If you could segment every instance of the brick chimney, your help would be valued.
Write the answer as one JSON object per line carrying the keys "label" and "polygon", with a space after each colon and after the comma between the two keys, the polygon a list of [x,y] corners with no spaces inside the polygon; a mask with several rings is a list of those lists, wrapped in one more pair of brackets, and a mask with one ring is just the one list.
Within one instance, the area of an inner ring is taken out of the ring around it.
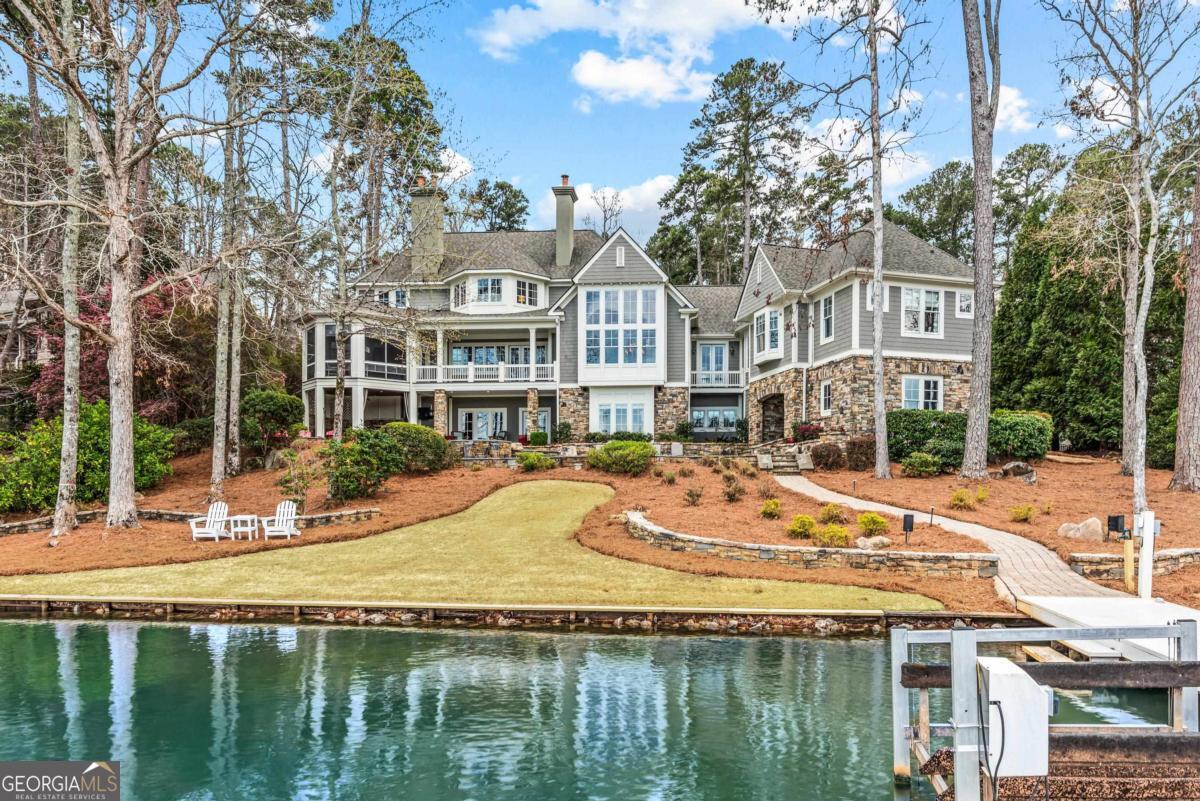
{"label": "brick chimney", "polygon": [[564,173],[561,177],[561,185],[551,188],[555,196],[556,208],[556,263],[560,268],[570,265],[573,256],[574,238],[574,205],[577,199],[576,191],[570,184],[568,175]]}
{"label": "brick chimney", "polygon": [[428,184],[424,176],[417,176],[416,186],[411,189],[412,202],[411,213],[412,224],[411,241],[411,252],[414,271],[427,275],[436,275],[440,270],[444,255],[444,203],[442,193],[437,187],[436,176]]}

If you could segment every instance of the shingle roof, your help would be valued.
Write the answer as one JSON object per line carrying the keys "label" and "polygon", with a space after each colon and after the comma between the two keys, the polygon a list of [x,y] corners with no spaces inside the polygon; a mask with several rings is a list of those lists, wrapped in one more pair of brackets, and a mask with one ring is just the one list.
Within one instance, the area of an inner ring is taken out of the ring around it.
{"label": "shingle roof", "polygon": [[[444,234],[445,256],[437,278],[447,278],[467,270],[478,269],[511,269],[552,278],[570,278],[598,251],[604,241],[596,232],[588,229],[575,229],[572,262],[564,268],[556,264],[556,234],[555,230],[529,231],[449,232]],[[403,281],[412,277],[408,250],[394,256],[378,281]]]}
{"label": "shingle roof", "polygon": [[[873,234],[869,227],[856,231],[843,241],[824,249],[765,244],[761,246],[787,291],[801,291],[856,269],[871,270]],[[884,220],[884,271],[892,273],[907,273],[952,278],[972,278],[973,274],[970,268],[946,252],[926,242],[899,225]]]}
{"label": "shingle roof", "polygon": [[705,286],[689,286],[676,287],[699,312],[696,316],[697,330],[700,335],[729,334],[736,330],[734,320],[742,290],[741,285]]}

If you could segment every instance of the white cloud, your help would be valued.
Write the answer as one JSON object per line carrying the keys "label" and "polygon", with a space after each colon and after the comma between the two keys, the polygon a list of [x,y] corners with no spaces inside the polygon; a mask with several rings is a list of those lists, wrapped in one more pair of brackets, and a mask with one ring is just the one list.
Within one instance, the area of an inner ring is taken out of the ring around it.
{"label": "white cloud", "polygon": [[578,84],[608,102],[636,101],[648,106],[656,106],[664,102],[679,100],[700,100],[707,94],[709,86],[715,76],[709,73],[692,70],[684,61],[663,62],[650,55],[612,59],[594,49],[581,54],[572,71],[572,77]]}
{"label": "white cloud", "polygon": [[1070,139],[1074,137],[1075,133],[1071,127],[1063,123],[1058,123],[1053,126],[1054,133],[1058,139]]}
{"label": "white cloud", "polygon": [[469,176],[474,170],[472,162],[466,157],[451,148],[446,147],[439,154],[439,160],[443,168],[438,181],[445,186],[457,183]]}
{"label": "white cloud", "polygon": [[996,119],[996,126],[998,130],[1018,133],[1035,129],[1035,124],[1030,109],[1031,103],[1022,93],[1020,89],[1002,84],[999,90],[999,100]]}
{"label": "white cloud", "polygon": [[591,97],[585,94],[578,97],[572,103],[573,107],[582,114],[591,114],[593,107],[593,101]]}
{"label": "white cloud", "polygon": [[[472,32],[485,53],[502,60],[514,60],[520,49],[561,32],[590,32],[616,41],[618,53],[610,56],[591,49],[581,53],[571,72],[575,81],[607,102],[636,101],[650,106],[674,100],[694,100],[703,96],[713,75],[696,67],[712,60],[712,44],[717,36],[765,24],[745,0],[711,0],[701,3],[687,0],[528,0],[492,12],[480,28]],[[780,23],[778,30],[791,33],[791,26]]]}
{"label": "white cloud", "polygon": [[[582,183],[574,186],[578,197],[575,207],[576,226],[581,227],[584,216],[590,215],[595,219],[600,218],[599,208],[594,198],[603,192],[620,191],[622,205],[621,225],[636,239],[644,244],[657,227],[661,212],[657,201],[674,185],[675,176],[663,174],[652,177],[639,183],[624,187],[598,186],[591,183]],[[555,197],[548,188],[535,205],[535,227],[553,227],[555,216]]]}

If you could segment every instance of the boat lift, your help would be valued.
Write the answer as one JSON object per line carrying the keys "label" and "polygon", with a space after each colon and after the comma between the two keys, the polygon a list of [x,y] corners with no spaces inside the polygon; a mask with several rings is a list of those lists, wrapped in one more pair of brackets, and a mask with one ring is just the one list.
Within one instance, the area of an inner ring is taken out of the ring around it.
{"label": "boat lift", "polygon": [[[899,785],[910,784],[912,759],[923,765],[932,757],[931,737],[949,737],[953,743],[954,801],[977,801],[994,793],[1000,776],[1045,776],[1057,749],[1078,751],[1082,747],[1128,749],[1131,736],[1150,754],[1195,753],[1200,761],[1200,654],[1196,620],[1181,620],[1168,625],[1089,628],[973,628],[962,626],[947,630],[916,630],[900,626],[891,629],[891,663],[894,781]],[[1124,688],[1165,689],[1170,692],[1170,724],[1162,727],[1050,725],[1050,689]],[[1029,644],[1065,641],[1167,640],[1167,660],[1090,662],[1017,662],[978,655],[978,645],[994,643]],[[929,691],[932,687],[951,689],[951,722],[930,722]],[[949,664],[924,664],[910,662],[912,645],[949,645]],[[936,773],[930,778],[939,795],[951,787],[945,777]],[[996,757],[1008,734],[1008,765]],[[918,694],[917,721],[912,723],[912,693]]]}

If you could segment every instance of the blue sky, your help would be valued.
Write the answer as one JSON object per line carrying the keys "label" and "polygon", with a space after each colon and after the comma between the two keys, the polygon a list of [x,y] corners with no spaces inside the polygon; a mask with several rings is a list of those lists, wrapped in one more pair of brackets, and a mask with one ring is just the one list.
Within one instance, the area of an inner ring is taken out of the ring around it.
{"label": "blue sky", "polygon": [[[577,186],[620,188],[625,198],[624,224],[641,241],[649,237],[657,221],[656,200],[678,170],[681,151],[692,135],[688,125],[699,109],[712,76],[744,56],[785,61],[789,71],[806,79],[830,77],[845,69],[844,55],[833,51],[822,56],[803,38],[792,42],[789,27],[768,28],[739,0],[527,0],[505,3],[464,0],[429,17],[435,34],[412,53],[413,61],[429,83],[446,93],[462,137],[454,146],[480,173],[516,181],[530,196],[535,228],[553,225],[549,188],[566,171]],[[997,159],[1024,141],[1070,144],[1048,116],[1062,107],[1054,56],[1067,40],[1045,13],[1028,2],[1005,3],[1002,38],[1003,93],[996,142]],[[971,156],[960,3],[934,0],[926,5],[931,23],[919,32],[933,42],[927,77],[916,86],[923,98],[920,135],[909,145],[910,159],[887,170],[886,196],[894,197],[946,160]]]}

